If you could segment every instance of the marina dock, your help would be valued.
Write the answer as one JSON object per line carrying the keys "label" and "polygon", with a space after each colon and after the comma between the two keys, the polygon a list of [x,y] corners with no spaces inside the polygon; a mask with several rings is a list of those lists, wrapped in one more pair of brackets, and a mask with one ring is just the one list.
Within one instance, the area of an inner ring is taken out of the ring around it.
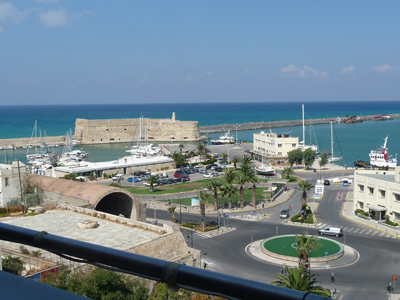
{"label": "marina dock", "polygon": [[[302,126],[302,120],[283,120],[285,121],[261,122],[254,122],[238,124],[224,124],[220,125],[200,126],[199,129],[200,134],[205,134],[223,132],[230,130],[231,131],[242,131],[253,130],[274,128],[285,127]],[[328,124],[331,122],[335,123],[337,118],[323,118],[319,119],[311,119],[312,125],[324,124]],[[360,116],[361,121],[365,121],[376,120],[374,115],[367,116]],[[391,119],[400,118],[400,114],[390,114]],[[307,120],[306,123],[309,124],[311,120]],[[346,117],[339,117],[343,120]]]}

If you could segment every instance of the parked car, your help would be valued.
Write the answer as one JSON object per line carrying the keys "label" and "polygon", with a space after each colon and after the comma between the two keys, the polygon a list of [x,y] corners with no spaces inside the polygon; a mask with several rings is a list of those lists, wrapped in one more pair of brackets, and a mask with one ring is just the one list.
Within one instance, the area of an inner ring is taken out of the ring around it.
{"label": "parked car", "polygon": [[211,173],[212,177],[219,177],[219,173],[215,172],[213,172]]}
{"label": "parked car", "polygon": [[176,177],[175,182],[179,183],[177,182],[186,182],[185,178],[183,177],[179,177],[181,178],[177,178]]}
{"label": "parked car", "polygon": [[129,182],[139,182],[139,179],[136,177],[128,177],[127,180]]}
{"label": "parked car", "polygon": [[171,179],[165,179],[169,185],[170,184],[177,182],[174,180],[176,179],[169,178]]}
{"label": "parked car", "polygon": [[343,180],[343,186],[349,186],[349,184],[348,180]]}
{"label": "parked car", "polygon": [[194,166],[190,165],[189,166],[188,164],[187,169],[194,169]]}
{"label": "parked car", "polygon": [[330,185],[330,181],[328,180],[324,180],[324,185]]}
{"label": "parked car", "polygon": [[160,182],[162,185],[170,184],[169,180],[167,179],[161,179]]}
{"label": "parked car", "polygon": [[286,209],[282,210],[280,214],[280,218],[289,218],[290,214],[290,213],[289,209]]}
{"label": "parked car", "polygon": [[210,170],[212,167],[216,167],[219,165],[215,164],[211,164],[206,166],[206,170]]}
{"label": "parked car", "polygon": [[197,168],[202,168],[203,166],[203,164],[198,164],[194,167]]}
{"label": "parked car", "polygon": [[209,178],[213,177],[212,173],[204,173],[203,177],[208,178]]}
{"label": "parked car", "polygon": [[174,177],[179,178],[185,177],[189,177],[188,174],[181,172],[175,172],[174,175]]}
{"label": "parked car", "polygon": [[112,181],[113,179],[114,181],[123,179],[123,174],[117,174],[116,176],[112,177]]}
{"label": "parked car", "polygon": [[74,179],[77,181],[79,181],[86,182],[87,180],[85,176],[79,176]]}
{"label": "parked car", "polygon": [[[148,181],[144,181],[143,184],[145,186],[150,186],[150,182]],[[158,184],[159,183],[154,183],[153,186],[157,186]]]}
{"label": "parked car", "polygon": [[340,227],[336,227],[332,226],[324,229],[320,229],[319,232],[320,235],[332,235],[338,237],[343,235],[343,229]]}
{"label": "parked car", "polygon": [[190,177],[188,176],[186,177],[181,178],[185,181],[190,181]]}
{"label": "parked car", "polygon": [[216,167],[214,170],[218,172],[222,172],[222,168],[220,167]]}
{"label": "parked car", "polygon": [[198,173],[199,171],[199,169],[197,168],[192,169],[196,172],[194,173]]}

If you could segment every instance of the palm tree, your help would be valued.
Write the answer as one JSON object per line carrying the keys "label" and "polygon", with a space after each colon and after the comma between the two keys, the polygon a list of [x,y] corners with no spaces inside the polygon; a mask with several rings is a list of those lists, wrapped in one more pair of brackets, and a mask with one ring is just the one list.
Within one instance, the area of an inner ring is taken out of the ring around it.
{"label": "palm tree", "polygon": [[253,159],[252,157],[248,155],[244,155],[242,161],[243,165],[249,165]]}
{"label": "palm tree", "polygon": [[182,154],[182,149],[185,147],[184,144],[179,144],[179,146],[178,146],[180,150],[180,154]]}
{"label": "palm tree", "polygon": [[172,214],[173,223],[174,222],[176,222],[175,211],[176,207],[171,207],[169,208],[168,209],[168,213]]}
{"label": "palm tree", "polygon": [[200,212],[201,216],[202,228],[206,227],[205,226],[205,204],[210,200],[211,196],[212,195],[204,191],[200,191],[198,194],[198,198],[200,201]]}
{"label": "palm tree", "polygon": [[236,156],[234,156],[232,160],[232,163],[234,164],[234,168],[236,171],[237,165],[240,161],[240,158]]}
{"label": "palm tree", "polygon": [[253,184],[252,189],[252,206],[255,207],[256,207],[256,184],[260,182],[259,178],[253,174],[254,175],[250,178],[250,182]]}
{"label": "palm tree", "polygon": [[222,185],[222,183],[216,180],[211,180],[210,184],[206,187],[213,193],[214,197],[214,211],[218,210],[218,192],[219,192]]}
{"label": "palm tree", "polygon": [[226,162],[226,161],[228,157],[227,153],[222,153],[221,156],[224,162]]}
{"label": "palm tree", "polygon": [[154,184],[157,183],[158,179],[156,176],[152,175],[149,177],[150,191],[151,192],[155,191],[154,190]]}
{"label": "palm tree", "polygon": [[253,177],[254,173],[253,169],[252,168],[249,164],[244,164],[239,167],[239,172],[244,178],[246,183],[246,187],[247,189],[247,185],[251,177]]}
{"label": "palm tree", "polygon": [[223,196],[224,196],[228,195],[229,207],[230,210],[232,207],[232,195],[234,195],[238,193],[239,192],[237,188],[233,184],[229,184],[227,185],[222,185],[220,189],[223,191]]}
{"label": "palm tree", "polygon": [[316,274],[313,274],[310,276],[306,274],[302,275],[304,272],[304,265],[299,268],[295,267],[292,269],[285,265],[287,275],[280,274],[276,275],[277,280],[270,283],[277,286],[299,291],[311,293],[322,296],[326,297],[331,298],[331,290],[323,288],[319,286],[314,285],[321,282],[314,279],[320,275]]}
{"label": "palm tree", "polygon": [[247,179],[242,175],[241,175],[237,177],[236,176],[236,181],[240,186],[240,202],[241,200],[240,208],[244,208],[244,192],[243,185],[247,183]]}
{"label": "palm tree", "polygon": [[294,174],[294,170],[290,167],[287,167],[283,169],[283,172],[287,177],[288,180],[290,177],[290,175]]}
{"label": "palm tree", "polygon": [[197,149],[200,156],[202,155],[204,148],[203,144],[200,142],[196,145],[196,149]]}
{"label": "palm tree", "polygon": [[228,170],[228,171],[224,173],[223,178],[228,184],[232,184],[234,181],[237,175],[237,173],[233,170],[232,169]]}
{"label": "palm tree", "polygon": [[306,205],[307,193],[307,191],[314,187],[309,181],[305,180],[301,180],[299,183],[299,188],[295,188],[302,191],[303,206],[304,205]]}
{"label": "palm tree", "polygon": [[296,245],[296,250],[299,254],[299,261],[298,259],[299,268],[303,267],[302,272],[303,276],[307,274],[309,267],[309,259],[308,255],[314,250],[322,246],[322,245],[319,241],[319,239],[315,236],[313,236],[307,235],[307,231],[304,231],[301,235],[297,235],[295,236],[297,247]]}
{"label": "palm tree", "polygon": [[204,160],[208,159],[207,158],[207,153],[210,152],[208,148],[207,149],[207,144],[208,142],[203,140],[202,142],[204,155]]}

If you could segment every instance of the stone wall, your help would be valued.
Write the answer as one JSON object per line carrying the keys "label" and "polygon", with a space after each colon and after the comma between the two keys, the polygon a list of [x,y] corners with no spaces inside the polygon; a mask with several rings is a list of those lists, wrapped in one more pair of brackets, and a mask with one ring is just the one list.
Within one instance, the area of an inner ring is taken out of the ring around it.
{"label": "stone wall", "polygon": [[[40,144],[40,140],[38,137],[35,145],[35,141],[30,138],[14,138],[12,139],[1,139],[0,142],[0,146],[3,147],[6,145],[8,146],[12,146],[13,145],[18,148],[20,147],[32,145],[33,146],[37,145],[38,147]],[[64,145],[65,143],[66,137],[64,136],[47,136],[46,139],[46,143],[49,145]],[[29,150],[33,150],[29,152],[33,153],[35,152],[34,148]]]}
{"label": "stone wall", "polygon": [[199,126],[197,121],[182,121],[176,120],[174,113],[172,119],[143,119],[142,126],[140,124],[140,119],[109,119],[99,120],[77,119],[75,126],[75,133],[74,137],[82,144],[93,144],[131,142],[136,137],[141,126],[142,137],[143,142],[147,138],[149,142],[182,141],[200,141]]}

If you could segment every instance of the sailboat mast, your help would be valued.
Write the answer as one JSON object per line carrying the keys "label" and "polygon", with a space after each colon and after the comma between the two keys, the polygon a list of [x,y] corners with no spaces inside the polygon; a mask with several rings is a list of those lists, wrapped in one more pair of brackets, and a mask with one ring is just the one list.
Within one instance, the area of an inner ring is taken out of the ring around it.
{"label": "sailboat mast", "polygon": [[330,122],[331,126],[331,158],[335,157],[334,156],[333,147],[334,146],[333,139],[333,126],[332,122]]}
{"label": "sailboat mast", "polygon": [[304,115],[304,103],[302,106],[302,118],[303,134],[303,151],[305,148],[305,130]]}

